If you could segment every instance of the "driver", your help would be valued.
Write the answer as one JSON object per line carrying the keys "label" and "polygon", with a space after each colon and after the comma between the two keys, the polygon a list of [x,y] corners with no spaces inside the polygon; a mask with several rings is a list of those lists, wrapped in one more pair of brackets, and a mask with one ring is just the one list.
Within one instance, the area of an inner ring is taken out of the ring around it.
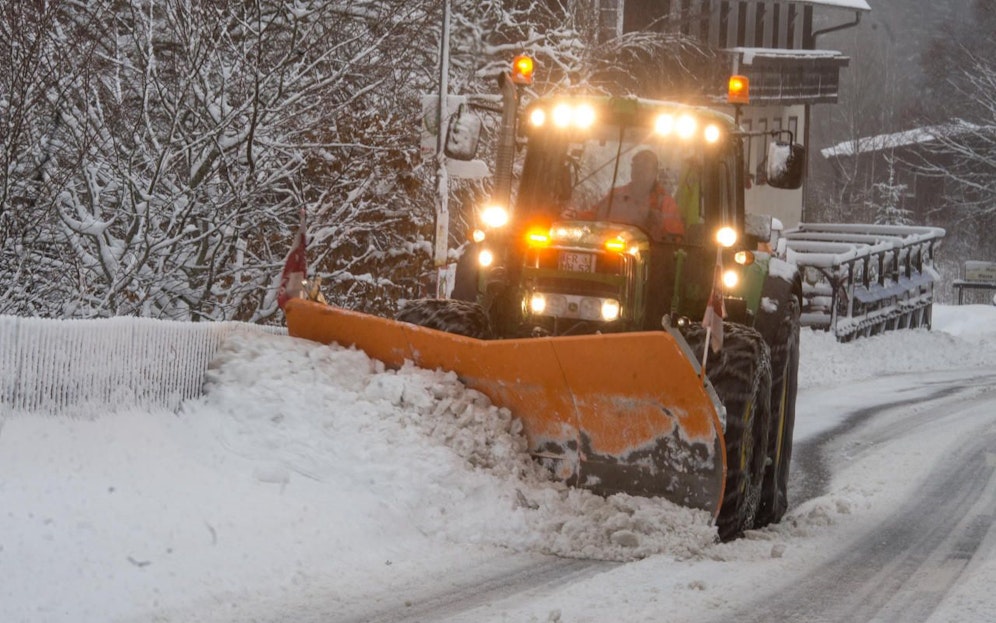
{"label": "driver", "polygon": [[635,154],[631,161],[631,182],[615,188],[595,206],[595,219],[627,223],[643,228],[655,240],[661,240],[668,236],[683,236],[685,232],[683,221],[676,201],[664,188],[658,180],[659,164],[658,158],[652,150],[646,149]]}

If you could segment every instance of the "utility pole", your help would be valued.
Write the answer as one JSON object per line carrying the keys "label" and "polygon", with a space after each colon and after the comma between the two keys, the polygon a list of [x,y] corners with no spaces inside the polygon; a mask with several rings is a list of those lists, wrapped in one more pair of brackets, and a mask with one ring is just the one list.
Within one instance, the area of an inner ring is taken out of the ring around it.
{"label": "utility pole", "polygon": [[449,222],[448,205],[448,177],[445,152],[446,136],[446,128],[444,124],[448,117],[447,103],[448,89],[450,17],[450,0],[444,0],[440,40],[439,63],[439,94],[437,111],[436,180],[437,184],[434,260],[437,274],[436,283],[436,299],[446,299],[450,290],[448,263],[448,226]]}

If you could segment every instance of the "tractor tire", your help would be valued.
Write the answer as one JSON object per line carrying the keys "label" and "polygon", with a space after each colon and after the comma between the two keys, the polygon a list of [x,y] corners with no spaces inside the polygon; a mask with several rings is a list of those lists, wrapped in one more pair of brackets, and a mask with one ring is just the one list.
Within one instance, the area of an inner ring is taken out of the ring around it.
{"label": "tractor tire", "polygon": [[424,327],[483,340],[494,338],[488,316],[479,304],[467,301],[448,299],[415,299],[407,302],[396,315],[394,319]]}
{"label": "tractor tire", "polygon": [[[726,421],[724,434],[727,463],[727,474],[722,505],[716,521],[719,538],[725,542],[741,536],[745,530],[755,527],[755,519],[760,503],[767,453],[770,419],[769,406],[771,382],[771,365],[768,347],[759,333],[751,328],[733,323],[724,323],[724,343],[719,353],[710,351],[706,367],[706,373],[726,411]],[[701,362],[706,332],[696,323],[681,330],[696,356]]]}
{"label": "tractor tire", "polygon": [[756,528],[779,522],[788,508],[788,484],[792,453],[796,398],[798,385],[800,314],[800,301],[785,282],[785,290],[772,300],[777,301],[777,307],[769,311],[761,310],[758,315],[756,326],[765,338],[771,352],[772,382],[770,406],[772,423],[767,452],[769,463],[763,482],[760,505],[757,517]]}

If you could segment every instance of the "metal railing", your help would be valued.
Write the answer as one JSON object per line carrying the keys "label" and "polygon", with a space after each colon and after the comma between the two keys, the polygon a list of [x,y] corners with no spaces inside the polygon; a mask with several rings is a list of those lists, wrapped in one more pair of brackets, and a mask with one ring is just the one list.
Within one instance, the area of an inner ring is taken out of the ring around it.
{"label": "metal railing", "polygon": [[777,253],[787,261],[798,266],[803,279],[802,325],[832,331],[840,342],[902,328],[930,327],[935,281],[939,278],[934,261],[936,250],[946,231],[935,227],[858,224],[819,224],[805,223],[784,233],[778,242]]}

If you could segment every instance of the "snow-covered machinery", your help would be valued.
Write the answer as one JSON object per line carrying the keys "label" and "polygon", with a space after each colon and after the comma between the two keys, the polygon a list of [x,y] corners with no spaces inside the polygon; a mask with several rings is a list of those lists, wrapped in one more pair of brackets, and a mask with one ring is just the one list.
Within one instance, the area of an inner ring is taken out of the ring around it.
{"label": "snow-covered machinery", "polygon": [[842,342],[895,329],[930,327],[935,281],[939,278],[934,265],[934,254],[945,233],[942,228],[918,226],[853,224],[819,224],[805,223],[784,233],[776,245],[778,255],[799,268],[803,278],[802,325],[832,332]]}

